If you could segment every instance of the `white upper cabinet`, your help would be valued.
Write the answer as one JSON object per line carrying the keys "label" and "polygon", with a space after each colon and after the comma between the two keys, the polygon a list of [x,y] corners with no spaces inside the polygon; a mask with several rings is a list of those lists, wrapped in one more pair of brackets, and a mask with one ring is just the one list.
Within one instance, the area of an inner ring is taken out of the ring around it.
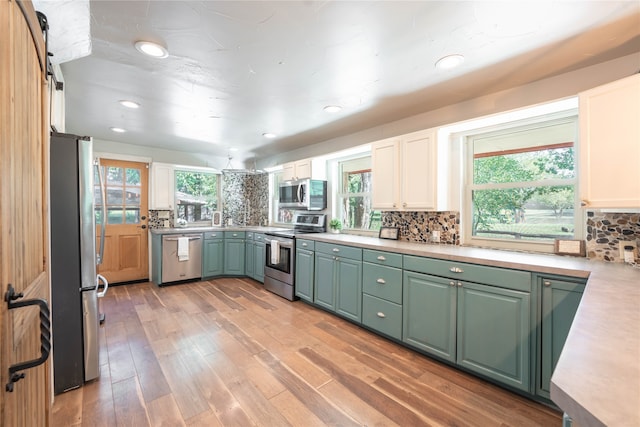
{"label": "white upper cabinet", "polygon": [[304,159],[302,160],[285,164],[282,170],[283,175],[282,180],[287,181],[303,179],[310,178],[312,177],[312,159]]}
{"label": "white upper cabinet", "polygon": [[151,166],[151,180],[150,203],[150,209],[155,210],[172,210],[174,206],[174,166],[170,164],[157,163],[153,162]]}
{"label": "white upper cabinet", "polygon": [[640,73],[581,93],[579,99],[580,143],[579,182],[581,200],[587,208],[640,208]]}
{"label": "white upper cabinet", "polygon": [[374,209],[387,210],[438,210],[437,195],[437,133],[435,128],[377,142],[372,145],[373,204]]}
{"label": "white upper cabinet", "polygon": [[376,142],[372,146],[372,185],[373,189],[372,200],[373,209],[388,210],[397,210],[398,206],[400,177],[399,176],[399,163],[398,138],[391,138],[386,140]]}

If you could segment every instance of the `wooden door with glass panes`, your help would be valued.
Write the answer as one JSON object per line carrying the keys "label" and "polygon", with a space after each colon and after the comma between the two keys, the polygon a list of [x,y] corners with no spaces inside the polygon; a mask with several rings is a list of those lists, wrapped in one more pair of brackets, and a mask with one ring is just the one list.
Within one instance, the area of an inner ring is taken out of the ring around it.
{"label": "wooden door with glass panes", "polygon": [[[144,163],[105,159],[100,159],[101,168],[106,194],[106,212],[105,245],[102,265],[98,266],[98,272],[104,276],[110,283],[118,283],[143,280],[148,280],[148,231],[147,227],[148,213],[148,164]],[[97,245],[100,245],[101,228],[105,222],[102,216],[102,201],[100,196],[98,176],[94,181],[96,186],[95,191]]]}

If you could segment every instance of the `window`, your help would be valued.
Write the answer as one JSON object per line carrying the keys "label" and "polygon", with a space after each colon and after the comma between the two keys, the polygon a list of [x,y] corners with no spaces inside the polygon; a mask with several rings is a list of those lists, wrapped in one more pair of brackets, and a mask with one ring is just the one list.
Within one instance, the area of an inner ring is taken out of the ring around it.
{"label": "window", "polygon": [[528,123],[483,133],[467,134],[467,177],[464,196],[465,208],[463,216],[466,242],[485,246],[544,251],[551,251],[554,239],[572,239],[575,235],[578,221],[575,214],[577,203],[575,157],[575,143],[577,132],[577,117],[570,116]]}
{"label": "window", "polygon": [[219,200],[220,190],[219,175],[215,173],[189,170],[175,170],[175,196],[176,218],[184,219],[189,223],[209,222],[212,218],[212,213],[217,210],[220,205]]}
{"label": "window", "polygon": [[[140,169],[108,164],[101,166],[100,171],[105,181],[107,224],[140,224],[140,219],[142,186]],[[102,200],[100,190],[98,172],[94,168],[94,192],[96,224],[102,224]]]}
{"label": "window", "polygon": [[367,156],[348,160],[338,161],[339,184],[337,198],[338,198],[337,213],[345,229],[364,230],[379,230],[381,223],[381,212],[372,210],[372,188],[371,165],[371,157]]}

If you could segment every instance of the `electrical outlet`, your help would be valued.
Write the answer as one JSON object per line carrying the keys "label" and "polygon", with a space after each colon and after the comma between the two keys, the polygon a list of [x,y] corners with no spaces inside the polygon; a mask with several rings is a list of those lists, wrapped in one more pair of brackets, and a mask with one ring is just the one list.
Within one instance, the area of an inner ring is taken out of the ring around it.
{"label": "electrical outlet", "polygon": [[431,234],[431,241],[435,243],[439,243],[440,241],[440,231],[438,230],[433,230]]}
{"label": "electrical outlet", "polygon": [[638,250],[637,245],[635,241],[619,241],[620,260],[624,262],[624,258],[625,246],[632,246],[633,248],[634,260],[638,258]]}

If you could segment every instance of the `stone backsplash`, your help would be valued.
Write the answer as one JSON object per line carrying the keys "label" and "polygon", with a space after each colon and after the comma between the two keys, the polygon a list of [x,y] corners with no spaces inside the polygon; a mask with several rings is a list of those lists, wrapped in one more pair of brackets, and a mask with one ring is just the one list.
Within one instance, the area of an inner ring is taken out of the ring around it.
{"label": "stone backsplash", "polygon": [[440,231],[440,244],[460,245],[460,216],[458,212],[449,211],[441,212],[410,212],[384,211],[382,214],[382,226],[399,227],[399,240],[412,242],[433,243],[432,231]]}
{"label": "stone backsplash", "polygon": [[223,202],[223,218],[226,225],[230,218],[234,225],[265,225],[268,221],[269,205],[269,178],[268,173],[250,173],[243,171],[229,171],[227,170],[223,172],[222,194]]}
{"label": "stone backsplash", "polygon": [[174,227],[174,210],[149,210],[148,227],[151,229],[165,228],[165,222],[166,218],[160,218],[160,215],[165,212],[169,215],[168,222],[169,220],[168,227]]}
{"label": "stone backsplash", "polygon": [[[640,247],[640,212],[632,213],[614,213],[595,211],[587,211],[586,249],[588,258],[616,262],[624,261],[620,254],[620,245],[624,246],[624,242],[635,242],[636,247]],[[636,250],[636,262],[638,262],[638,256]]]}

